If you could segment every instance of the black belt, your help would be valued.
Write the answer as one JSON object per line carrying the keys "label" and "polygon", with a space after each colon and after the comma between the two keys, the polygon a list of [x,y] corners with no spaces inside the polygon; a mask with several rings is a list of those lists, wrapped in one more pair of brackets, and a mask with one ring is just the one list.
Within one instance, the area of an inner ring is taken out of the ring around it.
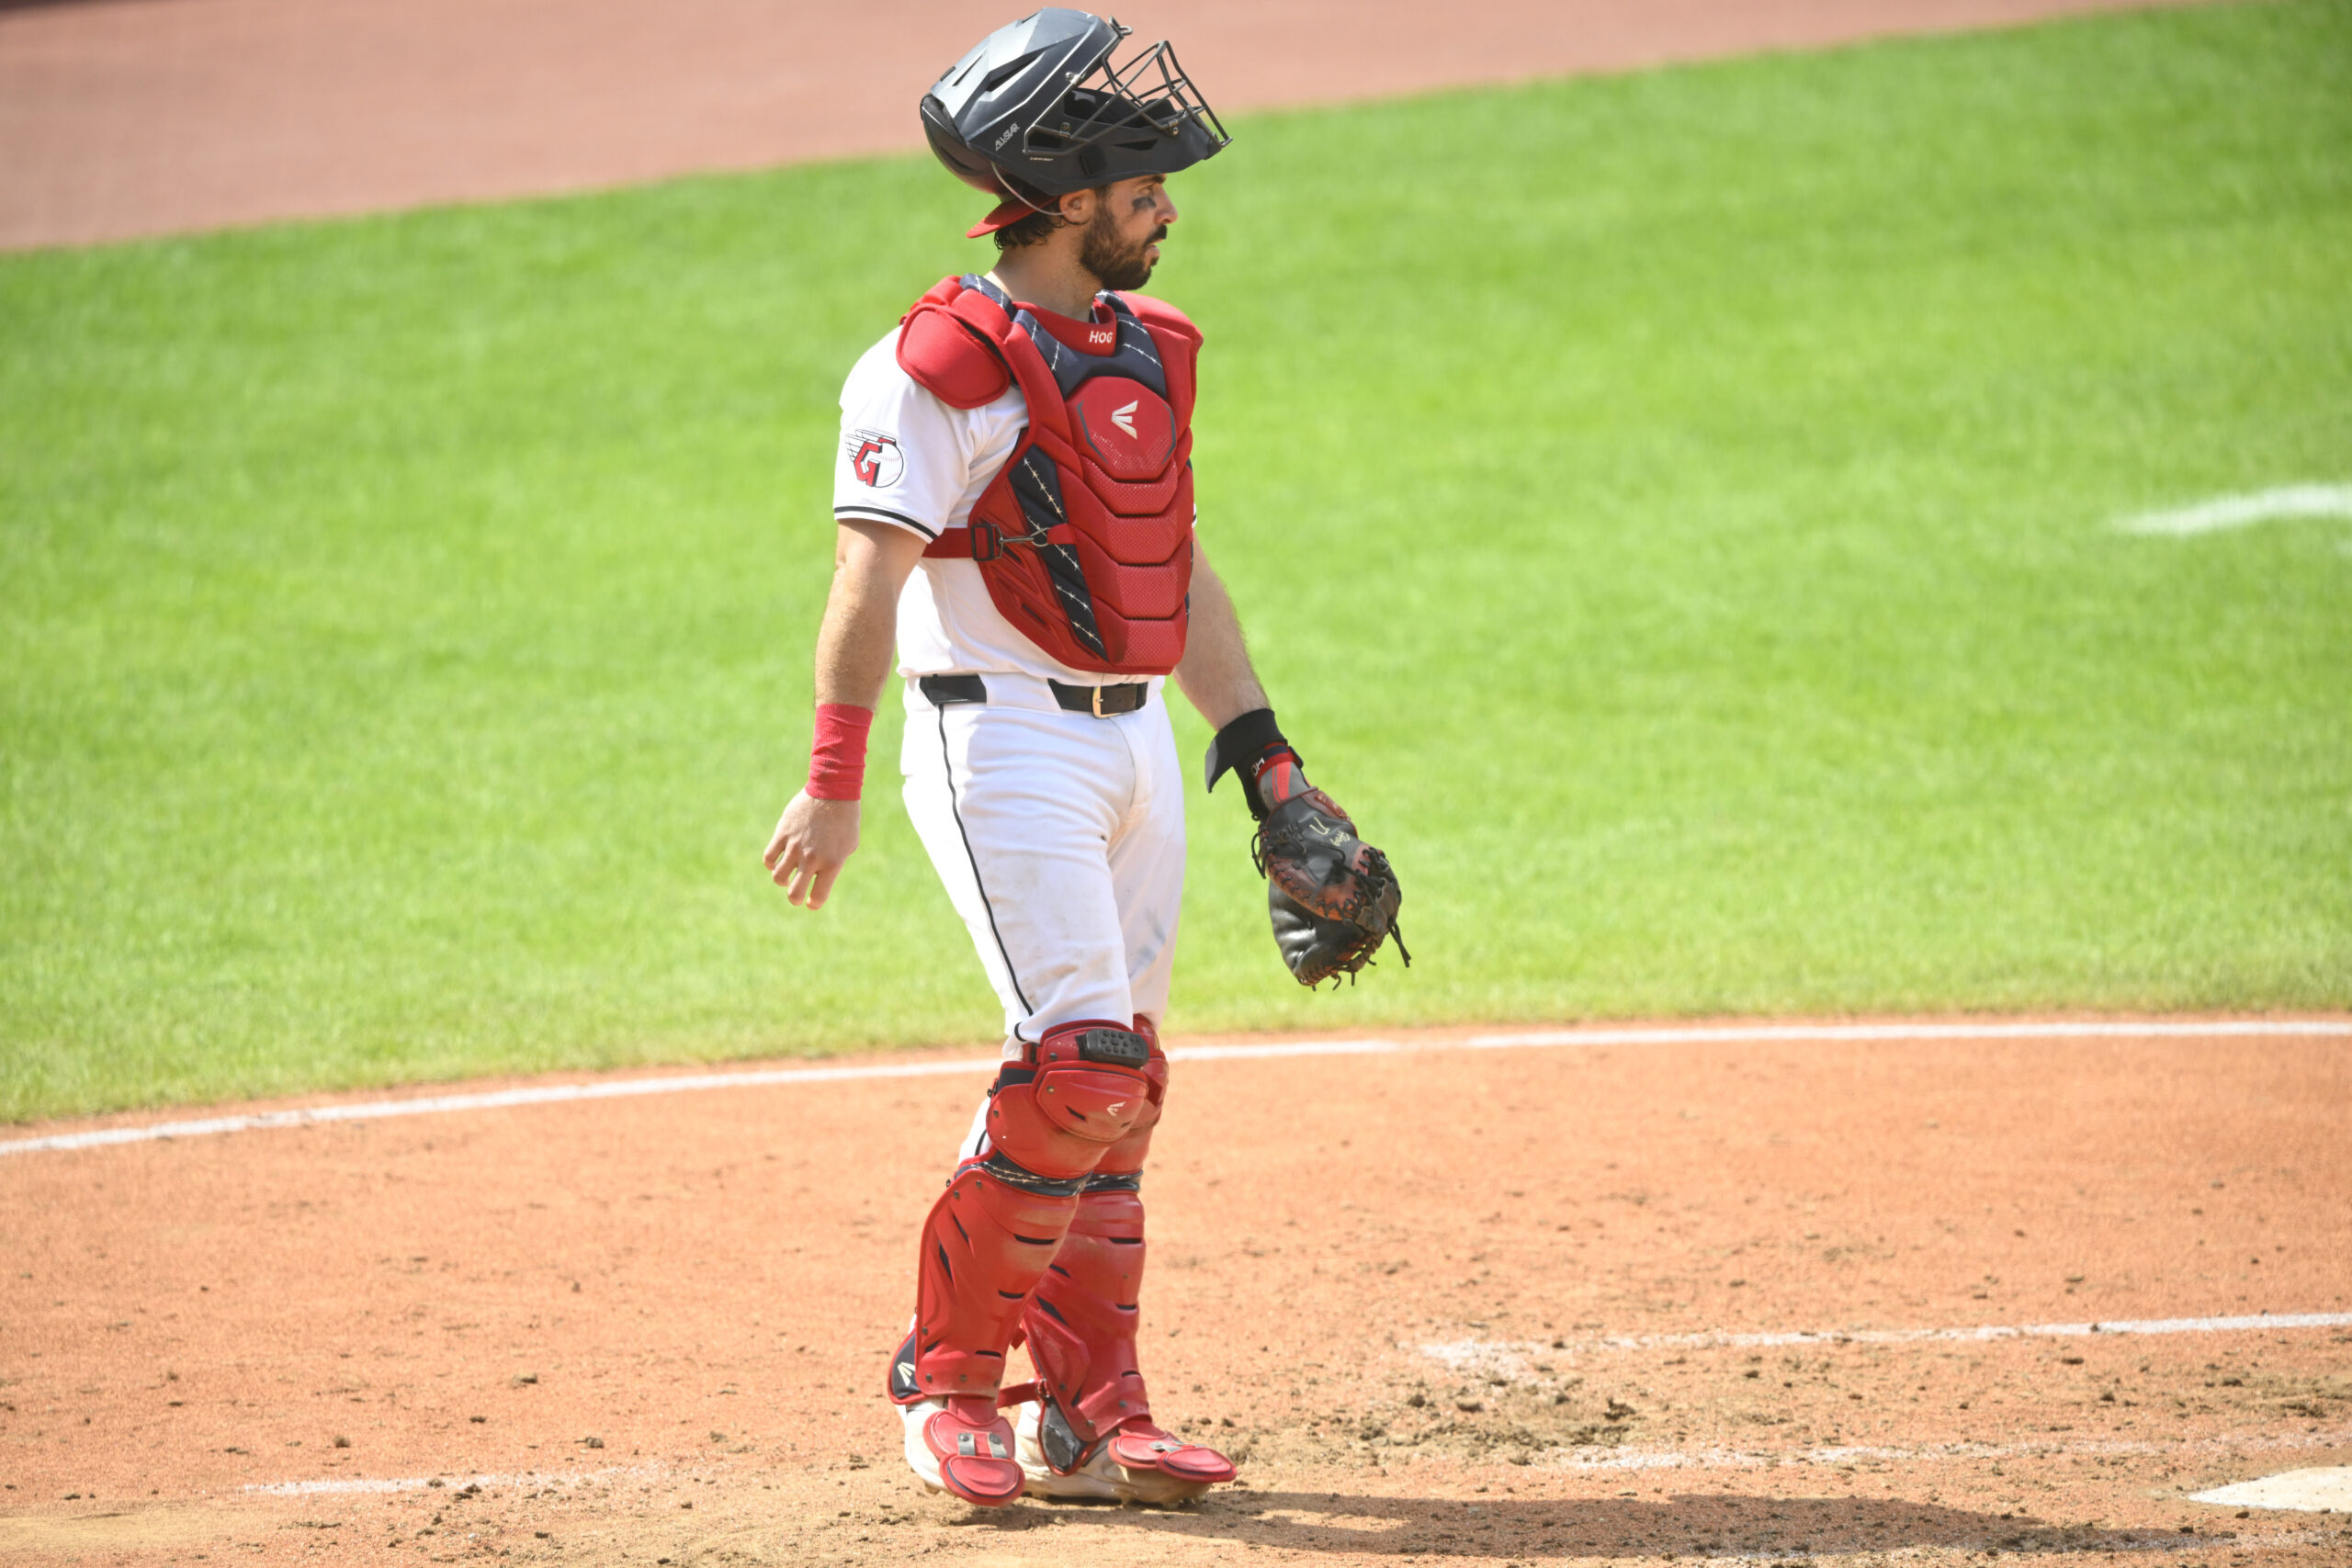
{"label": "black belt", "polygon": [[[1144,705],[1150,689],[1148,683],[1125,683],[1102,686],[1069,685],[1049,678],[1047,683],[1058,705],[1065,710],[1102,717],[1116,716],[1139,710]],[[940,706],[989,702],[985,681],[978,674],[947,675],[936,674],[919,677],[918,686],[926,699]]]}

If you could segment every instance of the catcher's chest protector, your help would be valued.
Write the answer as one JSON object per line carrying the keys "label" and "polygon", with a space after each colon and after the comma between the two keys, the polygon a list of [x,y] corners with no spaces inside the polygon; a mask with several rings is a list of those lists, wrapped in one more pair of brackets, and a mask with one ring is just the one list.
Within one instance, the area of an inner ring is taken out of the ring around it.
{"label": "catcher's chest protector", "polygon": [[1180,312],[1155,299],[1103,292],[1090,321],[1078,321],[1018,304],[981,276],[967,275],[933,287],[904,319],[898,360],[913,379],[956,408],[978,408],[1018,384],[1031,421],[1007,463],[974,507],[968,527],[947,530],[925,550],[928,556],[975,559],[999,612],[1053,658],[1075,669],[1130,676],[1167,674],[1179,663],[1185,647],[1193,502],[1189,456],[1198,333]]}

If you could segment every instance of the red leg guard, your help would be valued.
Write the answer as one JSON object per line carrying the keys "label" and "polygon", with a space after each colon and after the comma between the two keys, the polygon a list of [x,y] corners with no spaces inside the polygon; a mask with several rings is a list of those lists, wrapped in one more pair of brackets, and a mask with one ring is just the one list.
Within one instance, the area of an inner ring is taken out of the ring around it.
{"label": "red leg guard", "polygon": [[1024,1336],[1044,1390],[1049,1392],[1082,1443],[1088,1444],[1128,1417],[1149,1415],[1149,1399],[1136,1362],[1136,1339],[1145,1251],[1143,1206],[1133,1191],[1111,1190],[1083,1195],[1065,1241],[1024,1314]]}
{"label": "red leg guard", "polygon": [[962,1168],[927,1217],[922,1235],[912,1373],[907,1399],[956,1395],[992,1395],[1001,1382],[1005,1353],[1031,1292],[1061,1245],[1079,1200],[1067,1191],[1032,1192],[1011,1187],[977,1163]]}
{"label": "red leg guard", "polygon": [[1173,1438],[1151,1421],[1148,1393],[1137,1363],[1136,1339],[1146,1250],[1139,1175],[1164,1100],[1168,1066],[1153,1037],[1148,1108],[1099,1165],[1079,1203],[1066,1238],[1023,1314],[1023,1330],[1046,1407],[1040,1427],[1040,1443],[1052,1467],[1066,1473],[1080,1467],[1099,1441],[1109,1440],[1114,1461],[1132,1470],[1158,1470],[1180,1480],[1209,1484],[1233,1480],[1236,1469],[1220,1453]]}
{"label": "red leg guard", "polygon": [[905,1371],[892,1377],[892,1396],[906,1404],[926,1397],[992,1394],[1001,1387],[1004,1359],[1030,1294],[1060,1246],[1089,1174],[1157,1104],[1148,1075],[1154,1050],[1148,1038],[1117,1025],[1085,1021],[1050,1030],[1020,1064],[1001,1070],[986,1118],[990,1152],[960,1168],[925,1222],[922,1236],[915,1330]]}

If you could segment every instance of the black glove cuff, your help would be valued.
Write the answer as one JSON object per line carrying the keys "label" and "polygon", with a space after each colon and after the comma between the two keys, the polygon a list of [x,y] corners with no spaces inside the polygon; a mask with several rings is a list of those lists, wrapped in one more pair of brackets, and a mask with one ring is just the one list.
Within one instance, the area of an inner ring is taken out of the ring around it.
{"label": "black glove cuff", "polygon": [[[1261,708],[1239,716],[1218,731],[1204,756],[1205,787],[1212,793],[1219,778],[1229,770],[1245,769],[1270,747],[1288,746],[1271,708]],[[1254,798],[1250,799],[1254,815],[1259,811]]]}

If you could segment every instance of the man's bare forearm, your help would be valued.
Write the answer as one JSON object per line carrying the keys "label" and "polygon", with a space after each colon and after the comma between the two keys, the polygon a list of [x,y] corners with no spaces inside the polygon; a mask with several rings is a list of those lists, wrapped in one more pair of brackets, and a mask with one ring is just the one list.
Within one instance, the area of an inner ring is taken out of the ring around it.
{"label": "man's bare forearm", "polygon": [[843,522],[838,534],[834,574],[816,647],[814,682],[816,702],[876,708],[894,661],[897,598],[923,547],[922,541],[904,530],[873,523]]}
{"label": "man's bare forearm", "polygon": [[1196,554],[1192,580],[1186,652],[1173,673],[1181,690],[1213,728],[1220,729],[1243,714],[1272,706],[1250,662],[1238,617],[1228,592],[1204,556]]}
{"label": "man's bare forearm", "polygon": [[[814,682],[816,704],[875,709],[891,668],[895,642],[897,597],[923,550],[922,541],[909,532],[886,525],[844,521],[838,528],[834,573],[818,640]],[[846,786],[846,794],[820,797],[803,788],[789,802],[763,858],[771,875],[794,904],[821,908],[842,867],[857,848],[859,807],[855,788]],[[845,778],[862,775],[865,722],[844,728],[838,773]],[[820,742],[828,715],[819,713]]]}

